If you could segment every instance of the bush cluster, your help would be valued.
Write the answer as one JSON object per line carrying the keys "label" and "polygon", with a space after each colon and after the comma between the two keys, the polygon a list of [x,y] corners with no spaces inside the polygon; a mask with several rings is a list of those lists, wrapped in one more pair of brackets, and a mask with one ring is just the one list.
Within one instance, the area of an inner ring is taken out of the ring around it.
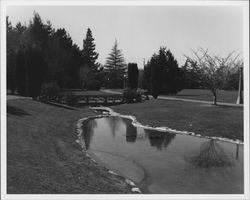
{"label": "bush cluster", "polygon": [[60,88],[57,83],[53,82],[48,82],[50,83],[46,83],[42,85],[41,94],[47,96],[49,98],[53,97],[59,94],[60,90]]}
{"label": "bush cluster", "polygon": [[87,90],[100,90],[101,86],[101,82],[96,80],[92,80],[88,82],[87,85]]}
{"label": "bush cluster", "polygon": [[133,89],[126,89],[125,91],[124,89],[123,96],[125,98],[125,102],[128,103],[137,103],[142,101],[142,97],[140,93],[135,89],[131,90]]}

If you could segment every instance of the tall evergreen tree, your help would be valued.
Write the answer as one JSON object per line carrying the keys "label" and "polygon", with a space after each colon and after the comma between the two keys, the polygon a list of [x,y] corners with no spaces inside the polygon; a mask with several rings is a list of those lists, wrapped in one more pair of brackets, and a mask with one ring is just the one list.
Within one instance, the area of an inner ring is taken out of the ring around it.
{"label": "tall evergreen tree", "polygon": [[95,70],[97,68],[98,64],[97,65],[96,61],[99,55],[95,50],[94,38],[93,38],[91,29],[89,28],[88,27],[86,37],[83,41],[83,47],[82,54],[84,63],[90,67],[90,68]]}
{"label": "tall evergreen tree", "polygon": [[170,50],[165,49],[167,48],[161,47],[158,53],[153,55],[150,61],[144,68],[144,87],[148,89],[155,98],[160,94],[174,94],[181,90],[183,86],[183,77],[181,69],[178,66],[178,64]]}
{"label": "tall evergreen tree", "polygon": [[110,86],[113,87],[122,87],[122,85],[126,69],[126,65],[125,60],[123,56],[122,51],[121,49],[118,49],[118,44],[116,39],[115,42],[115,43],[111,51],[111,52],[107,58],[105,67],[104,67],[107,73],[109,80]]}
{"label": "tall evergreen tree", "polygon": [[138,86],[138,81],[139,71],[136,63],[129,63],[128,66],[128,87],[131,89],[136,89]]}
{"label": "tall evergreen tree", "polygon": [[97,59],[99,55],[95,50],[94,38],[93,38],[91,29],[89,28],[88,27],[86,37],[83,41],[83,45],[82,56],[83,62],[81,67],[79,71],[79,75],[82,83],[82,88],[86,88],[89,81],[94,80],[99,72],[99,68],[100,64],[96,62]]}

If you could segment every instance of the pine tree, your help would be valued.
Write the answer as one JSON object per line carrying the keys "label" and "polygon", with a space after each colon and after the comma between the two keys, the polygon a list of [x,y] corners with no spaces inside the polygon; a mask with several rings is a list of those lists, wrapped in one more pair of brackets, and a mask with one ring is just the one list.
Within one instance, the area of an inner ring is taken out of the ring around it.
{"label": "pine tree", "polygon": [[95,50],[94,38],[93,38],[91,29],[89,28],[88,27],[86,37],[83,41],[83,48],[82,52],[83,64],[80,69],[79,74],[82,83],[82,87],[84,90],[87,86],[88,82],[89,82],[95,78],[99,71],[99,68],[100,64],[96,62],[97,59],[99,55]]}
{"label": "pine tree", "polygon": [[98,63],[97,65],[96,61],[99,55],[96,51],[95,53],[95,48],[94,39],[92,35],[92,32],[90,28],[88,28],[87,31],[86,37],[83,41],[83,49],[82,53],[84,64],[88,66],[92,69],[94,70],[97,69]]}
{"label": "pine tree", "polygon": [[122,85],[122,81],[124,78],[125,73],[126,69],[126,65],[125,60],[122,53],[121,49],[118,49],[118,44],[116,39],[115,42],[115,43],[111,51],[111,52],[107,58],[105,69],[108,75],[110,83],[111,83],[111,87],[121,87]]}

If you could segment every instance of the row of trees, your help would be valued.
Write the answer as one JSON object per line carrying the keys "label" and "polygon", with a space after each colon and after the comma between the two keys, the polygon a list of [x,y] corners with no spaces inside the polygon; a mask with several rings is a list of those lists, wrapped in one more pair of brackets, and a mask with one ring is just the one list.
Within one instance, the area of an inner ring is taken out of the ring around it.
{"label": "row of trees", "polygon": [[142,87],[150,91],[154,98],[161,94],[175,94],[184,88],[199,89],[206,89],[210,90],[214,98],[213,103],[217,105],[217,99],[218,91],[222,89],[227,90],[235,90],[237,89],[242,90],[243,86],[243,80],[241,77],[241,85],[239,89],[239,70],[242,71],[243,63],[241,59],[238,59],[239,55],[237,55],[233,52],[224,57],[217,55],[213,55],[206,50],[201,48],[196,51],[192,51],[193,56],[186,56],[186,63],[180,68],[178,64],[170,50],[168,50],[164,47],[161,47],[158,54],[154,54],[145,66],[142,79]]}
{"label": "row of trees", "polygon": [[65,29],[59,29],[55,30],[52,26],[50,22],[43,23],[38,13],[34,13],[34,16],[27,26],[20,23],[13,27],[7,16],[6,22],[7,24],[7,88],[13,92],[17,90],[21,95],[30,96],[36,98],[41,92],[43,85],[55,85],[59,88],[71,88],[94,89],[98,89],[102,86],[111,87],[122,87],[126,66],[125,60],[120,49],[118,49],[118,45],[116,40],[112,50],[107,59],[106,65],[103,66],[97,62],[98,54],[95,50],[95,45],[91,30],[88,27],[86,35],[83,41],[83,46],[82,50],[73,42],[70,36]]}
{"label": "row of trees", "polygon": [[7,87],[13,91],[17,90],[20,94],[36,98],[40,93],[43,85],[55,85],[59,88],[69,88],[98,89],[102,86],[113,88],[121,88],[125,87],[125,80],[127,80],[127,86],[131,89],[136,89],[138,86],[148,90],[156,99],[159,94],[175,94],[183,88],[203,88],[210,89],[214,97],[214,103],[216,103],[217,94],[219,89],[237,89],[239,80],[238,71],[243,65],[243,62],[238,60],[234,53],[229,54],[225,59],[219,56],[214,56],[202,49],[193,52],[193,57],[186,56],[186,62],[183,67],[179,67],[178,63],[171,51],[165,47],[161,47],[158,53],[154,54],[144,67],[144,70],[138,70],[137,63],[132,63],[126,64],[125,60],[116,40],[110,54],[108,55],[105,66],[97,62],[99,54],[95,51],[96,47],[92,33],[89,27],[83,42],[83,46],[82,50],[74,43],[65,29],[54,29],[50,22],[43,23],[38,13],[34,13],[33,19],[30,21],[28,27],[19,23],[13,28],[7,16]]}

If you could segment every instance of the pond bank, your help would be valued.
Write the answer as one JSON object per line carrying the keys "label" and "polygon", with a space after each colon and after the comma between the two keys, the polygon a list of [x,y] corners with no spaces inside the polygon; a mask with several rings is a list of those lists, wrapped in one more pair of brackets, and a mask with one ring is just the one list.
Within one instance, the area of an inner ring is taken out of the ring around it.
{"label": "pond bank", "polygon": [[236,141],[244,142],[243,137],[243,107],[214,106],[209,104],[203,104],[188,102],[165,100],[158,100],[151,99],[150,101],[146,101],[142,103],[132,104],[125,104],[111,107],[114,111],[119,113],[123,115],[130,115],[135,116],[137,120],[142,124],[147,125],[153,127],[168,127],[176,130],[189,132],[193,132],[202,136],[216,137],[225,138]]}
{"label": "pond bank", "polygon": [[73,126],[78,119],[84,117],[89,117],[95,115],[87,108],[72,110],[44,104],[36,101],[19,99],[21,100],[12,100],[7,102],[7,194],[100,194],[131,193],[131,187],[126,183],[122,177],[110,174],[107,169],[94,162],[86,155],[75,141],[77,137]]}
{"label": "pond bank", "polygon": [[194,137],[172,130],[162,128],[154,128],[141,125],[132,116],[120,115],[105,107],[97,107],[92,109],[100,110],[100,113],[108,111],[111,115],[99,115],[95,117],[84,119],[79,122],[79,142],[82,146],[95,160],[121,175],[132,180],[142,189],[143,193],[173,193],[177,194],[202,193],[211,194],[229,193],[231,192],[237,194],[243,192],[243,146],[232,141],[218,141],[219,138],[207,138],[200,136]]}

